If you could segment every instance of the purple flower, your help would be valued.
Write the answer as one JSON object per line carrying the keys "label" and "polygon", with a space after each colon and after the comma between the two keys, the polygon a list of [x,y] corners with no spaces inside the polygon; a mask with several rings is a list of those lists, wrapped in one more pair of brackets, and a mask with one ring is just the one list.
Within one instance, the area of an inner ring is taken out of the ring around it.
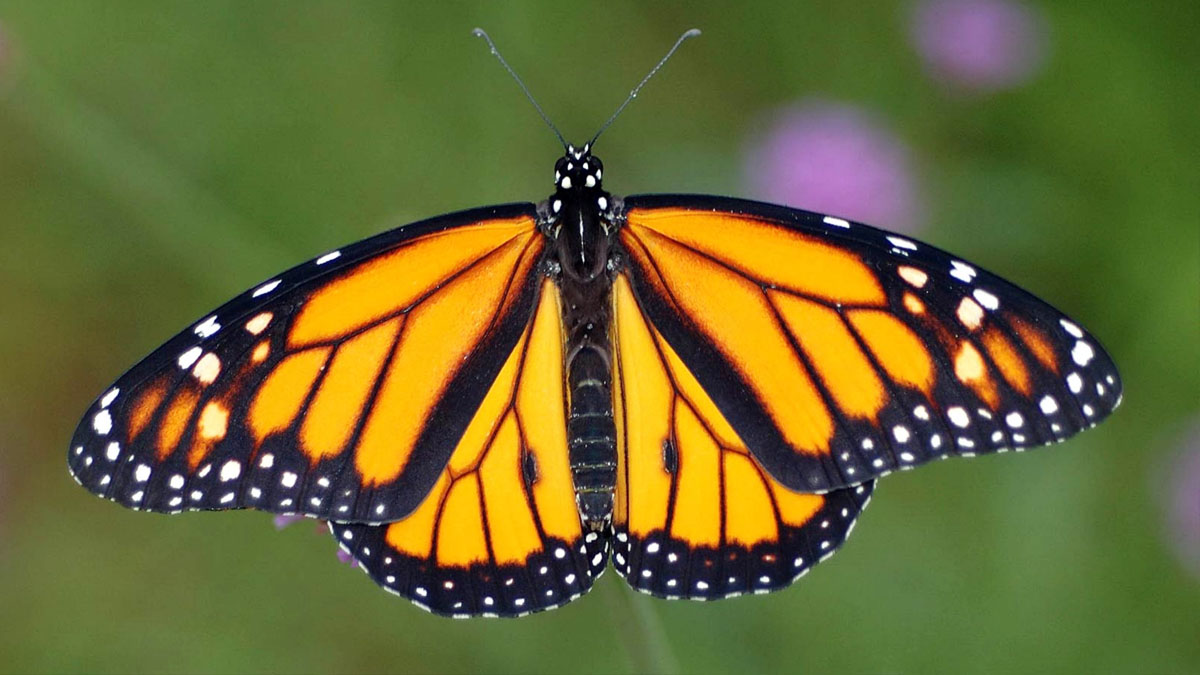
{"label": "purple flower", "polygon": [[1185,433],[1181,450],[1173,460],[1169,477],[1168,516],[1171,543],[1187,567],[1200,577],[1200,423],[1196,423]]}
{"label": "purple flower", "polygon": [[903,143],[865,111],[850,105],[822,100],[804,100],[782,108],[769,117],[764,131],[750,143],[745,164],[745,173],[752,193],[766,200],[859,221],[889,229],[912,233],[916,229],[919,209],[908,150]]}
{"label": "purple flower", "polygon": [[1031,79],[1043,62],[1047,48],[1046,28],[1043,16],[1034,8],[1008,0],[925,0],[916,6],[911,25],[911,38],[927,69],[934,78],[964,91],[983,93],[1014,87]]}

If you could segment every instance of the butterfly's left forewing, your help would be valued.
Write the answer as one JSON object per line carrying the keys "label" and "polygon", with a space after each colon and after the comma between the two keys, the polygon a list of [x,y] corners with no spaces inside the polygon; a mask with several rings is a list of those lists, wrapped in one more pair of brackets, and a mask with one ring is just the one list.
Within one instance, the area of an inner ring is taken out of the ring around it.
{"label": "butterfly's left forewing", "polygon": [[777,479],[794,490],[823,491],[852,485],[936,458],[1020,449],[1062,440],[1102,420],[1120,401],[1121,386],[1113,363],[1094,338],[1051,306],[997,277],[931,246],[838,218],[747,201],[711,197],[655,195],[628,198],[620,239],[634,296],[656,330],[662,334],[758,460]]}
{"label": "butterfly's left forewing", "polygon": [[395,521],[413,511],[435,484],[489,386],[527,327],[533,312],[545,239],[537,229],[532,205],[512,205],[450,215],[397,229],[305,263],[243,294],[161,347],[119,380],[92,405],[74,436],[68,458],[73,476],[90,491],[133,508],[167,512],[248,507],[327,518],[373,522]]}

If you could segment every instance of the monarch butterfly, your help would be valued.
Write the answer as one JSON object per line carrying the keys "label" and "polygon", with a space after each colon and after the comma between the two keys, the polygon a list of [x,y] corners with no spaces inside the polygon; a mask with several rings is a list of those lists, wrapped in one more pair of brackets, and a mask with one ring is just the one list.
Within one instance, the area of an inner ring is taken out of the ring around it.
{"label": "monarch butterfly", "polygon": [[[668,598],[712,599],[782,589],[839,548],[882,475],[940,458],[1023,449],[1063,440],[1106,417],[1120,401],[1121,387],[1112,359],[1077,323],[1001,278],[929,245],[837,217],[739,199],[689,195],[613,196],[602,187],[603,165],[592,149],[598,134],[580,148],[567,143],[555,166],[555,192],[543,203],[495,206],[449,214],[397,228],[305,262],[239,295],[172,339],[126,373],[89,408],[67,451],[71,474],[89,491],[133,509],[167,512],[248,508],[326,519],[339,542],[380,586],[440,615],[517,616],[558,606],[585,593],[610,563],[635,589]],[[620,111],[692,32],[688,32],[633,91]]]}

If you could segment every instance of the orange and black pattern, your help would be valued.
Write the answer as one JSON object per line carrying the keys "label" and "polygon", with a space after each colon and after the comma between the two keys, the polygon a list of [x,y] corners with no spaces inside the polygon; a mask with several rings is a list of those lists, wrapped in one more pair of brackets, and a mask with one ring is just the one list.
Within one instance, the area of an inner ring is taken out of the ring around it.
{"label": "orange and black pattern", "polygon": [[163,346],[123,377],[91,407],[73,438],[68,465],[78,481],[93,492],[132,508],[168,512],[249,507],[359,522],[389,522],[412,512],[435,484],[488,388],[527,327],[539,284],[537,266],[545,241],[536,229],[531,207],[516,206],[444,217],[389,232],[304,264],[245,293]]}
{"label": "orange and black pattern", "polygon": [[1078,324],[1014,285],[926,244],[834,217],[740,200],[700,196],[614,197],[600,187],[601,165],[588,148],[569,147],[556,166],[556,193],[544,203],[487,207],[408,225],[311,260],[246,292],[166,343],[121,378],[90,407],[72,439],[67,462],[76,481],[95,494],[135,509],[166,512],[247,508],[326,519],[337,541],[381,587],[439,615],[514,617],[562,605],[588,591],[609,563],[636,589],[666,598],[714,599],[783,588],[839,549],[882,475],[939,458],[1023,449],[1063,440],[1107,417],[1121,400],[1121,385],[1110,357]]}
{"label": "orange and black pattern", "polygon": [[1042,301],[991,274],[931,246],[843,219],[747,201],[697,196],[645,196],[627,198],[621,240],[628,255],[629,277],[642,310],[700,383],[752,454],[772,476],[794,491],[822,492],[855,484],[941,457],[1018,450],[1060,441],[1106,417],[1120,401],[1121,387],[1114,365],[1096,341],[1072,321]]}
{"label": "orange and black pattern", "polygon": [[621,278],[615,285],[614,394],[618,435],[618,478],[612,565],[636,589],[667,598],[712,599],[784,588],[834,552],[846,538],[871,495],[874,481],[821,494],[798,493],[785,487],[765,471],[676,354],[641,315],[627,281]]}

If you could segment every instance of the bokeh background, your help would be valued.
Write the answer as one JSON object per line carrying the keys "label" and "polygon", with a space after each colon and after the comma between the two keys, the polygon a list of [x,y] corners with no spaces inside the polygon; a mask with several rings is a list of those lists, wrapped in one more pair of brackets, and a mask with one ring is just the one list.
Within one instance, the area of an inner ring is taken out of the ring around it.
{"label": "bokeh background", "polygon": [[[1200,669],[1200,58],[1195,2],[1103,3],[924,0],[919,2],[727,4],[423,4],[292,2],[5,2],[0,3],[0,671],[147,672],[1195,672]],[[277,531],[269,514],[245,512],[168,517],[128,512],[78,489],[64,467],[66,444],[82,410],[125,368],[206,310],[286,266],[394,225],[474,205],[545,198],[559,147],[471,30],[486,27],[568,138],[585,140],[684,28],[702,28],[601,141],[608,188],[614,192],[693,191],[761,197],[860,218],[925,238],[1016,281],[1078,318],[1104,342],[1125,375],[1125,404],[1109,422],[1062,446],[1030,454],[946,462],[886,479],[844,550],[788,591],[712,604],[672,603],[634,594],[609,573],[588,597],[565,608],[515,621],[452,621],[426,615],[336,559],[333,542],[308,522]]]}

